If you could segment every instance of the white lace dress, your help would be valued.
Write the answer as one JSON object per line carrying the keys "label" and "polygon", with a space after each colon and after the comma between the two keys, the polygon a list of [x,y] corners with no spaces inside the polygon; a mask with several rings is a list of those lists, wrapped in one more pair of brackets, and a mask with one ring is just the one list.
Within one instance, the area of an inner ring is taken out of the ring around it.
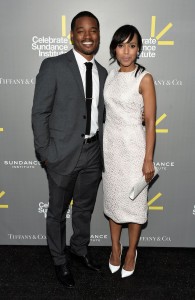
{"label": "white lace dress", "polygon": [[104,206],[104,213],[110,218],[117,223],[127,223],[131,222],[141,224],[147,222],[147,187],[132,201],[129,197],[129,193],[131,188],[142,175],[142,169],[145,153],[145,132],[142,124],[143,98],[139,91],[139,86],[142,79],[148,72],[139,72],[135,78],[135,71],[129,72],[118,72],[118,70],[112,70],[108,76],[105,85],[104,92],[106,111],[106,120],[104,130],[104,142],[103,142],[105,169],[103,176]]}

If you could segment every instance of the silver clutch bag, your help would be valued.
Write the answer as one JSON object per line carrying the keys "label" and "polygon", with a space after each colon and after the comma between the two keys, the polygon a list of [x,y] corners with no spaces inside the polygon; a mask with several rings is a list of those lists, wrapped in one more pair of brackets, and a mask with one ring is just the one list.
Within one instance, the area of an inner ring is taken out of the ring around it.
{"label": "silver clutch bag", "polygon": [[[149,183],[148,184],[145,180],[145,176],[142,176],[138,181],[132,188],[130,191],[129,196],[130,199],[133,200],[138,196],[141,192]],[[155,165],[154,168],[154,175],[152,179],[157,175],[159,171],[157,167]]]}

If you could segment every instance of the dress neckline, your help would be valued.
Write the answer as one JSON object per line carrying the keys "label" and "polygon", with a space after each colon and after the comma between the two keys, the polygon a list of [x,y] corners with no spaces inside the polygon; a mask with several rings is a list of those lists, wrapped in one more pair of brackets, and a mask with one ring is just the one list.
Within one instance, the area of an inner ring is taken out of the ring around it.
{"label": "dress neckline", "polygon": [[118,71],[121,69],[117,69],[117,73],[120,74],[132,74],[136,72],[138,68],[138,65],[136,65],[135,69],[131,71],[125,72],[124,71],[122,72]]}

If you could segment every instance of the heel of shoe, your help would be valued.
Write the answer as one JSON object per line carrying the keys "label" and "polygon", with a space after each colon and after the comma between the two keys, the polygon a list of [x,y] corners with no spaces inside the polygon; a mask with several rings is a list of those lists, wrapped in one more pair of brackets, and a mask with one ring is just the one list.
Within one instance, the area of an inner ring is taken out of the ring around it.
{"label": "heel of shoe", "polygon": [[122,267],[121,274],[122,279],[123,278],[128,277],[132,275],[133,275],[133,274],[135,270],[136,261],[137,257],[137,251],[136,249],[135,260],[134,269],[130,271],[128,271],[123,268]]}
{"label": "heel of shoe", "polygon": [[[120,269],[120,265],[118,266],[112,265],[109,260],[109,268],[111,272],[111,273],[115,273],[116,272]],[[123,248],[122,244],[121,243],[121,248],[120,261],[121,261],[122,252]],[[111,257],[112,252],[110,255]]]}

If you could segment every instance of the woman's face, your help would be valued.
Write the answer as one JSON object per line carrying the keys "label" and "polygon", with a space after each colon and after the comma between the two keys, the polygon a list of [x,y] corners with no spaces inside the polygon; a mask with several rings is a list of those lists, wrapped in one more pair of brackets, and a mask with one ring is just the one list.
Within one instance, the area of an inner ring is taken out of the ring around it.
{"label": "woman's face", "polygon": [[122,71],[126,72],[134,70],[135,66],[135,62],[137,57],[138,52],[139,52],[137,35],[135,33],[133,39],[129,42],[128,43],[129,37],[122,43],[117,45],[116,50],[115,48],[116,54],[116,58],[119,63],[121,70]]}

